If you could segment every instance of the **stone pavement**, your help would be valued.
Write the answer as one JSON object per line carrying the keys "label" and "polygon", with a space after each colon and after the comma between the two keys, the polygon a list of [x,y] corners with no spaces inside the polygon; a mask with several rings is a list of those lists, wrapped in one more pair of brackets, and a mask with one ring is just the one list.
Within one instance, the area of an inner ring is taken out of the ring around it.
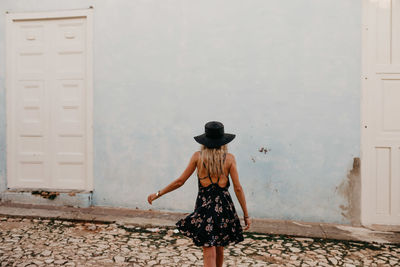
{"label": "stone pavement", "polygon": [[[184,237],[172,227],[158,227],[146,228],[127,224],[113,223],[99,223],[53,219],[46,219],[0,216],[0,266],[73,266],[202,266],[202,253],[201,249],[193,245],[190,239]],[[225,250],[225,266],[375,266],[400,266],[400,244],[384,244],[356,241],[345,241],[316,238],[305,238],[272,234],[263,234],[247,232],[243,242],[228,246]]]}
{"label": "stone pavement", "polygon": [[[38,218],[74,220],[79,220],[95,222],[101,222],[137,225],[143,227],[174,227],[177,220],[186,215],[185,213],[179,213],[145,210],[121,208],[94,206],[83,208],[79,208],[67,206],[61,206],[39,205],[3,202],[0,202],[0,215],[11,216],[15,216],[27,218]],[[391,243],[400,244],[400,226],[387,227],[377,226],[371,226],[371,228],[350,226],[341,224],[325,223],[307,222],[287,220],[261,219],[253,218],[250,231],[254,232],[271,234],[286,235],[290,235],[302,237],[321,238],[344,240],[362,241],[384,243]]]}

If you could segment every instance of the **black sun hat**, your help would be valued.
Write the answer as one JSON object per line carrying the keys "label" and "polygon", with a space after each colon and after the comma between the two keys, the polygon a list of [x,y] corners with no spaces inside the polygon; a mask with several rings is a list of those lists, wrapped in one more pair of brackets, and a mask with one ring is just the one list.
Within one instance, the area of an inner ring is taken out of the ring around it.
{"label": "black sun hat", "polygon": [[224,126],[221,122],[215,121],[210,121],[205,124],[205,133],[201,135],[197,136],[194,137],[195,141],[209,148],[217,148],[230,142],[235,138],[234,134],[225,133],[224,130]]}

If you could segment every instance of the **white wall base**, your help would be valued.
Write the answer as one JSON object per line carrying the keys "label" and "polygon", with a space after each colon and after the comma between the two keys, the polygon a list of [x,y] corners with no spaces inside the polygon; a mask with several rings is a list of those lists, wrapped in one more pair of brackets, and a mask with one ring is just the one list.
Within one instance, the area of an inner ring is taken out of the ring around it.
{"label": "white wall base", "polygon": [[62,191],[64,192],[56,191],[48,191],[50,192],[59,193],[54,199],[45,198],[42,194],[34,194],[35,190],[6,190],[0,194],[1,202],[7,202],[28,204],[45,205],[65,206],[80,207],[90,207],[92,203],[92,192],[88,191],[82,191],[78,192],[74,191]]}

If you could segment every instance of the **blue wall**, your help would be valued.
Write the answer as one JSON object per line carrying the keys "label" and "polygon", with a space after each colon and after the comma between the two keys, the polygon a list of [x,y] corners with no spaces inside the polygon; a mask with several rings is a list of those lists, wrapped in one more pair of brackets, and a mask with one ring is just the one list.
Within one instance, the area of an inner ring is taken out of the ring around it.
{"label": "blue wall", "polygon": [[[172,0],[167,1],[143,0],[98,0],[94,1],[72,0],[1,0],[0,5],[0,62],[5,63],[4,12],[36,11],[94,7],[94,205],[147,208],[189,212],[193,209],[197,185],[194,174],[183,187],[159,199],[151,206],[146,203],[146,195],[163,187],[181,174],[193,152],[200,148],[192,137],[203,132],[204,123],[210,120],[223,121],[226,131],[238,135],[228,148],[236,155],[241,183],[245,190],[250,215],[255,217],[325,222],[350,223],[341,214],[340,205],[346,205],[346,200],[336,192],[336,187],[345,180],[354,158],[360,155],[360,135],[361,1],[336,0],[202,1]],[[0,70],[0,189],[5,191],[5,95],[3,66]],[[263,146],[268,152],[258,152]],[[235,199],[237,209],[241,212],[239,204]]]}

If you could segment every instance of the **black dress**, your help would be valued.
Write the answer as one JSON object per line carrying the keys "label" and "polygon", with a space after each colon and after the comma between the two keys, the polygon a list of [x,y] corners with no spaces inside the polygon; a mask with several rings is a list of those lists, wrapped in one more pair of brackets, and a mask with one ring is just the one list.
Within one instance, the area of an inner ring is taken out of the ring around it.
{"label": "black dress", "polygon": [[[197,173],[198,181],[198,185],[199,189],[194,211],[185,218],[179,220],[176,224],[178,230],[184,235],[192,239],[196,246],[203,246],[207,247],[212,246],[225,246],[231,243],[237,243],[243,241],[243,231],[231,197],[228,189],[230,185],[229,178],[226,186],[222,188],[218,185],[219,177],[217,182],[213,183],[209,173],[207,177],[200,178]],[[201,185],[200,180],[208,177],[212,183],[209,186],[205,187]]]}

